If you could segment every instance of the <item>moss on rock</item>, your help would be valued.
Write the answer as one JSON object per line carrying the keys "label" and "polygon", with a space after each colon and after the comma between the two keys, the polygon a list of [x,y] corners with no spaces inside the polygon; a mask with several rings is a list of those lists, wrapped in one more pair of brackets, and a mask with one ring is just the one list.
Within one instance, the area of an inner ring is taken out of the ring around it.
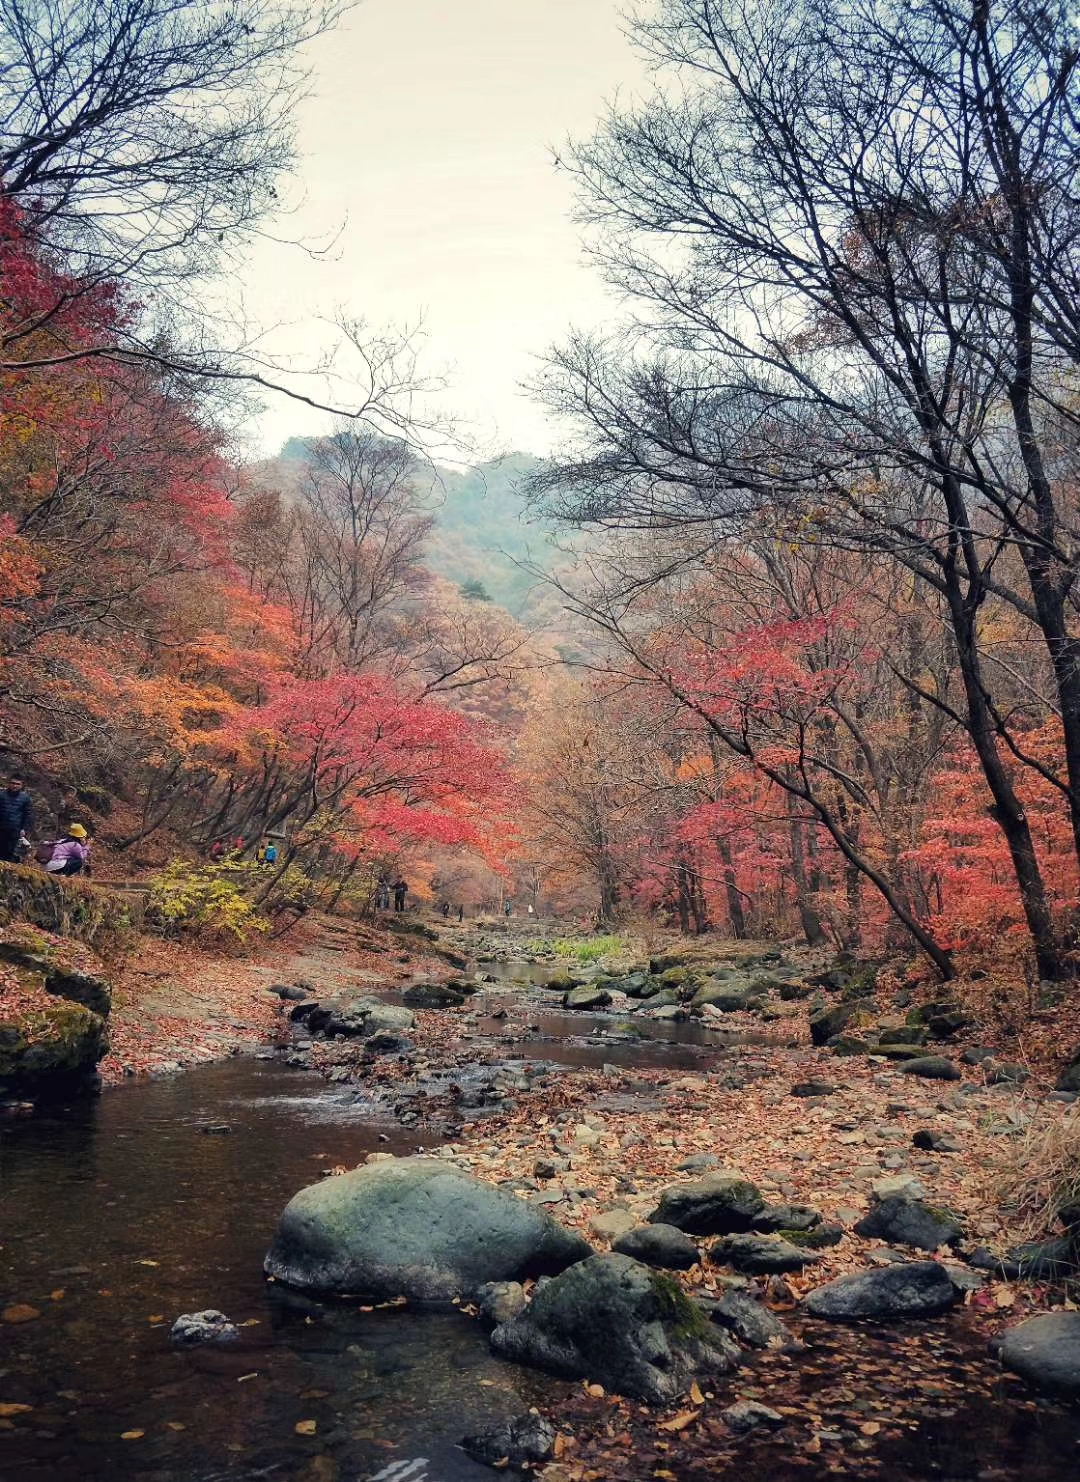
{"label": "moss on rock", "polygon": [[99,1059],[107,1052],[108,1042],[104,1017],[79,1004],[57,999],[39,1007],[7,1009],[0,1005],[0,1087],[4,1092],[41,1096],[70,1093],[92,1081]]}

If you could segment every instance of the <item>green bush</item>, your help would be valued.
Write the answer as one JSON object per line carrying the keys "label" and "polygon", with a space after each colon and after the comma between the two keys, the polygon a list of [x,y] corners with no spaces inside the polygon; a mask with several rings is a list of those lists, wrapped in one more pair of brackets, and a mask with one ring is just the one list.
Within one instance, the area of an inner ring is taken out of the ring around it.
{"label": "green bush", "polygon": [[267,932],[270,923],[256,908],[244,891],[257,883],[260,871],[258,865],[229,862],[194,866],[183,860],[175,860],[152,880],[150,886],[150,911],[167,929],[177,933],[190,933],[221,940],[230,938],[243,944],[252,932]]}

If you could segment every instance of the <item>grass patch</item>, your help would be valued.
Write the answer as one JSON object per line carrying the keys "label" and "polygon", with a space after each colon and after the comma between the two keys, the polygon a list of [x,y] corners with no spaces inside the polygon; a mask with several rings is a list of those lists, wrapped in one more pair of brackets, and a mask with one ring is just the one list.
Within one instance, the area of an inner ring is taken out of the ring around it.
{"label": "grass patch", "polygon": [[995,1170],[991,1192],[1013,1213],[1018,1227],[1030,1235],[1037,1235],[1052,1227],[1063,1210],[1080,1206],[1080,1113],[1072,1106],[1059,1109],[1044,1108],[1029,1124],[1023,1135],[1011,1139]]}
{"label": "grass patch", "polygon": [[604,935],[604,936],[585,938],[559,938],[550,944],[558,957],[581,962],[593,962],[607,956],[624,950],[626,943],[625,938],[617,935]]}

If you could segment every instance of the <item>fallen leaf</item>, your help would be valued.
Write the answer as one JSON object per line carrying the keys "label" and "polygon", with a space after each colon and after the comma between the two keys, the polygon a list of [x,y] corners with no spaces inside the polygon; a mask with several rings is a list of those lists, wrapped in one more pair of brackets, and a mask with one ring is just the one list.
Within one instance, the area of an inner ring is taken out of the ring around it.
{"label": "fallen leaf", "polygon": [[865,1436],[876,1436],[882,1429],[881,1423],[874,1421],[863,1422],[859,1427],[860,1433]]}
{"label": "fallen leaf", "polygon": [[186,1429],[185,1424],[177,1421],[170,1421],[166,1423],[167,1428],[175,1432],[181,1432]]}
{"label": "fallen leaf", "polygon": [[258,1377],[258,1371],[253,1371],[237,1377],[237,1382],[244,1382]]}
{"label": "fallen leaf", "polygon": [[294,1429],[296,1434],[308,1436],[316,1434],[317,1428],[317,1422],[314,1420],[303,1420],[296,1423]]}
{"label": "fallen leaf", "polygon": [[1013,1307],[1017,1300],[1017,1295],[1016,1291],[1006,1286],[998,1287],[994,1292],[994,1306],[999,1309],[1005,1309]]}
{"label": "fallen leaf", "polygon": [[698,1406],[703,1406],[705,1398],[698,1384],[695,1380],[691,1386],[689,1392],[689,1397],[693,1405]]}
{"label": "fallen leaf", "polygon": [[66,1293],[64,1288],[56,1288],[50,1294],[51,1301],[59,1301],[63,1299]]}
{"label": "fallen leaf", "polygon": [[603,1398],[605,1395],[604,1387],[595,1383],[587,1383],[584,1387],[587,1394],[594,1398]]}
{"label": "fallen leaf", "polygon": [[0,1417],[9,1417],[30,1412],[33,1408],[30,1404],[8,1402],[6,1403],[0,1403]]}
{"label": "fallen leaf", "polygon": [[160,1263],[156,1260],[150,1259],[139,1259],[136,1263],[143,1266],[150,1267],[158,1267]]}
{"label": "fallen leaf", "polygon": [[145,1431],[141,1429],[134,1429],[121,1433],[120,1439],[127,1441],[142,1439],[145,1435]]}
{"label": "fallen leaf", "polygon": [[148,1315],[147,1321],[150,1323],[161,1323],[165,1321],[165,1315],[163,1314]]}
{"label": "fallen leaf", "polygon": [[0,1320],[13,1324],[22,1323],[38,1319],[41,1315],[39,1310],[25,1303],[16,1303],[0,1311]]}
{"label": "fallen leaf", "polygon": [[699,1418],[700,1410],[687,1410],[679,1413],[671,1419],[659,1423],[657,1429],[666,1432],[681,1432]]}

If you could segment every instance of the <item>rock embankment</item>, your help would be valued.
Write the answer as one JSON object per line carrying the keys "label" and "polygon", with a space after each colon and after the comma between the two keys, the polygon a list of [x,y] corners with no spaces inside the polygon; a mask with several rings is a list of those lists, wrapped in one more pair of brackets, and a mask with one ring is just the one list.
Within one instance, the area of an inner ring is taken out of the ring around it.
{"label": "rock embankment", "polygon": [[0,932],[0,1099],[46,1100],[63,1098],[98,1089],[97,1065],[109,1048],[106,1021],[111,1008],[112,989],[95,954],[83,945],[18,922]]}

